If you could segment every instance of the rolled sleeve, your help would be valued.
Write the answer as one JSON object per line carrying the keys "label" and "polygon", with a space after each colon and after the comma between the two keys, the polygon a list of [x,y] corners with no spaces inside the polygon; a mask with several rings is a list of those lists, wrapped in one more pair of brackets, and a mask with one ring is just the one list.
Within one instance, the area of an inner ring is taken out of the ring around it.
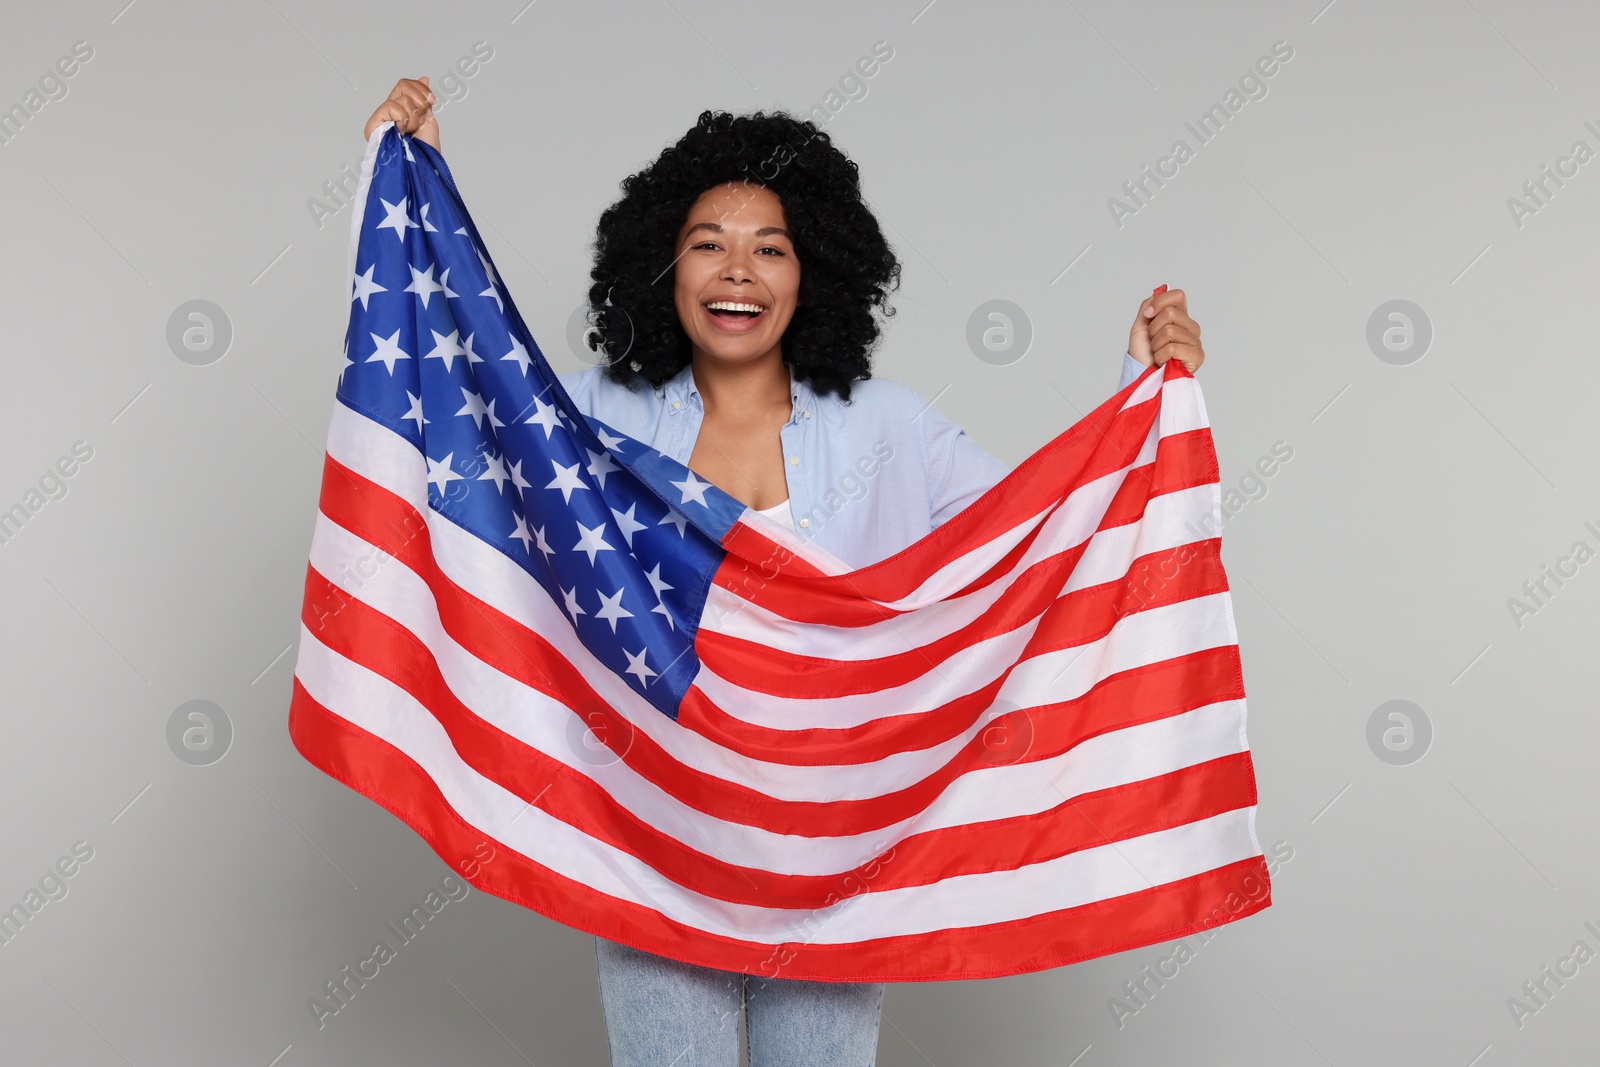
{"label": "rolled sleeve", "polygon": [[1134,358],[1129,353],[1125,353],[1120,381],[1115,391],[1119,392],[1136,379],[1146,369],[1146,365]]}

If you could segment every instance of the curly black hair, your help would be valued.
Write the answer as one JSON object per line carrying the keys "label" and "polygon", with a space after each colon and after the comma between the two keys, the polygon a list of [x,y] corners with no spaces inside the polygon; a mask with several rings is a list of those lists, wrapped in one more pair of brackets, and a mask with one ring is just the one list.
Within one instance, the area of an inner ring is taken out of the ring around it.
{"label": "curly black hair", "polygon": [[736,116],[707,109],[697,123],[647,167],[621,181],[622,197],[600,214],[589,294],[591,334],[612,380],[626,385],[641,377],[658,387],[692,361],[692,348],[676,311],[671,273],[678,233],[697,197],[726,182],[750,182],[770,189],[781,200],[801,268],[799,303],[781,341],[785,362],[818,393],[837,393],[848,402],[851,382],[871,377],[870,357],[880,333],[873,309],[892,317],[887,294],[898,287],[901,267],[861,194],[858,168],[815,123],[780,112]]}

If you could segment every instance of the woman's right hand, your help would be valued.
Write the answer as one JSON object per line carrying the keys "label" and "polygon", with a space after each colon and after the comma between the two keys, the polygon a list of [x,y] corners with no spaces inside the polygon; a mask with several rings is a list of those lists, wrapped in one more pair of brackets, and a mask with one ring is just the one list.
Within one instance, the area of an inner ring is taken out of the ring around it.
{"label": "woman's right hand", "polygon": [[402,78],[396,84],[389,97],[375,111],[367,122],[364,131],[364,137],[370,141],[373,130],[385,121],[393,121],[401,134],[414,135],[438,151],[440,147],[439,128],[431,106],[436,100],[428,86],[428,76],[417,79]]}

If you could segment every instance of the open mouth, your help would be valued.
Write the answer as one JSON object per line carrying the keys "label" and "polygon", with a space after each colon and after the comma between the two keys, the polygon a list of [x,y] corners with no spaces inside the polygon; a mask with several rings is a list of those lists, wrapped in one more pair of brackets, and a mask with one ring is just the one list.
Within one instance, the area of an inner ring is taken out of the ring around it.
{"label": "open mouth", "polygon": [[766,306],[752,302],[736,301],[711,301],[703,305],[708,315],[721,329],[731,332],[741,332],[751,329],[767,311]]}

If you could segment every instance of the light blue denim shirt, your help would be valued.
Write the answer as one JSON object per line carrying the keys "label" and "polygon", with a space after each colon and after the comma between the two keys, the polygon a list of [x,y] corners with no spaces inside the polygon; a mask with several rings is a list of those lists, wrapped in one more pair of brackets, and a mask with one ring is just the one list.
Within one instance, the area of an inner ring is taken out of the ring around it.
{"label": "light blue denim shirt", "polygon": [[[877,377],[854,382],[848,405],[836,395],[820,395],[791,374],[792,415],[780,431],[790,505],[796,529],[852,568],[861,568],[900,552],[958,513],[1011,472],[1008,468],[905,383]],[[642,378],[629,385],[617,384],[599,366],[558,375],[579,410],[687,465],[699,433],[705,411],[689,365],[654,390]],[[1138,377],[1145,365],[1125,354],[1119,390]]]}

